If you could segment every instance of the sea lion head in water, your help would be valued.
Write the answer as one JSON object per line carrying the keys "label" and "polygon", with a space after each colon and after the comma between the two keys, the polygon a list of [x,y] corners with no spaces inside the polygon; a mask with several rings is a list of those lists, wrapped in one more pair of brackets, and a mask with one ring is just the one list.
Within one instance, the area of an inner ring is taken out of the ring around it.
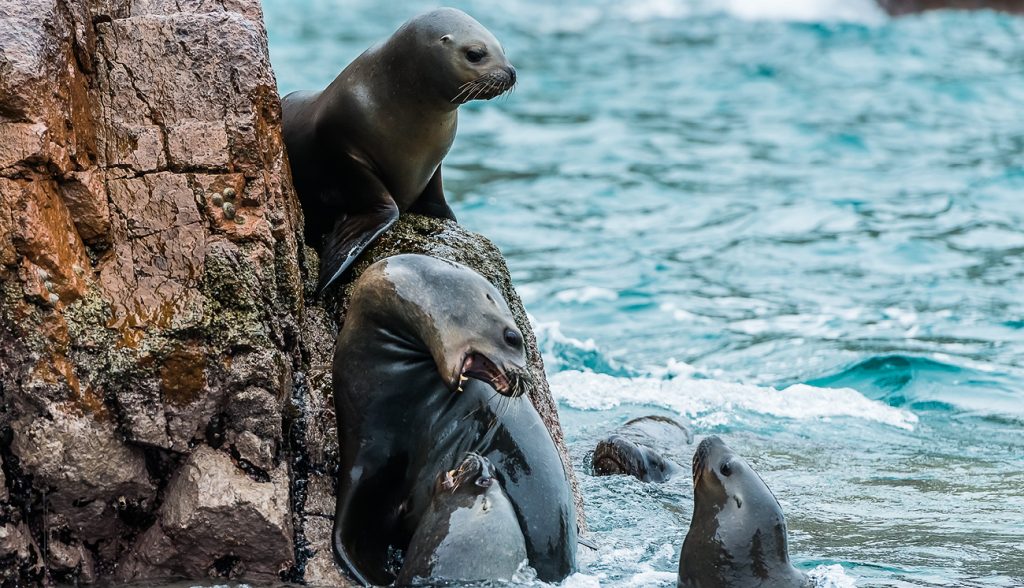
{"label": "sea lion head in water", "polygon": [[661,454],[665,453],[670,455],[683,446],[692,443],[692,434],[686,426],[671,418],[655,415],[630,420],[612,434],[597,443],[591,460],[595,475],[631,475],[642,481],[649,482],[665,482],[684,469]]}
{"label": "sea lion head in water", "polygon": [[810,585],[808,577],[792,566],[789,559],[786,521],[781,508],[775,496],[758,474],[717,436],[711,436],[700,442],[693,459],[694,508],[691,524],[681,551],[677,588],[802,588]]}
{"label": "sea lion head in water", "polygon": [[369,309],[369,315],[393,314],[382,318],[382,323],[405,326],[414,330],[407,335],[426,344],[442,379],[451,391],[459,391],[469,377],[491,385],[501,395],[518,398],[530,388],[524,339],[504,299],[496,289],[481,276],[456,263],[419,255],[399,255],[388,258],[387,263],[371,266],[360,279],[363,285],[353,296],[351,305]]}
{"label": "sea lion head in water", "polygon": [[456,582],[474,582],[492,580],[510,580],[527,558],[525,541],[512,505],[503,490],[492,463],[486,458],[471,452],[457,468],[440,473],[435,483],[431,502],[410,542],[396,585],[400,586],[430,582],[433,586],[437,581]]}

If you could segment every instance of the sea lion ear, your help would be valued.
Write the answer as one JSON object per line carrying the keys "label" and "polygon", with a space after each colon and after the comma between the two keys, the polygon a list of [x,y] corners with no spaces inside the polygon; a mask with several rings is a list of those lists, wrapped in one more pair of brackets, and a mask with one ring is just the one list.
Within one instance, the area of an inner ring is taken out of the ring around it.
{"label": "sea lion ear", "polygon": [[440,42],[443,44],[447,44],[453,40],[453,36],[450,34],[445,34],[440,38]]}

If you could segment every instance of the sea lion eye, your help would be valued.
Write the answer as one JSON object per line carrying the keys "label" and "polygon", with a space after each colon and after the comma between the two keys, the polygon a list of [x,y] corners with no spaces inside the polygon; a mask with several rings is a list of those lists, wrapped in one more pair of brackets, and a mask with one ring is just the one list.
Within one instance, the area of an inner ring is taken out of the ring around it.
{"label": "sea lion eye", "polygon": [[721,474],[727,477],[731,475],[731,467],[729,462],[723,462],[720,467]]}
{"label": "sea lion eye", "polygon": [[522,338],[520,334],[516,331],[510,328],[506,328],[503,334],[504,341],[510,346],[514,348],[519,348],[522,344]]}
{"label": "sea lion eye", "polygon": [[471,49],[466,52],[466,59],[472,63],[477,63],[484,59],[486,55],[486,51],[479,49]]}

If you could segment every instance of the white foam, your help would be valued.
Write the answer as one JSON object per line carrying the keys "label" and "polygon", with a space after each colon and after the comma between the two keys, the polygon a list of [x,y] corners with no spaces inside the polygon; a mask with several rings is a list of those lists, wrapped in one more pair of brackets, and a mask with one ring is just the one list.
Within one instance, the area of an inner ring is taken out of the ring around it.
{"label": "white foam", "polygon": [[873,0],[722,0],[725,10],[736,17],[749,20],[775,20],[805,22],[851,22],[869,24],[879,23],[885,20],[884,13]]}
{"label": "white foam", "polygon": [[579,303],[584,304],[593,301],[603,300],[608,301],[614,300],[618,298],[618,293],[612,289],[590,286],[584,286],[584,287],[568,289],[559,292],[555,295],[555,299],[564,303]]}
{"label": "white foam", "polygon": [[637,588],[645,588],[653,586],[675,586],[678,579],[678,572],[656,571],[650,570],[637,573],[622,583],[622,587]]}
{"label": "white foam", "polygon": [[808,575],[814,583],[815,588],[855,588],[856,584],[855,579],[847,575],[843,567],[837,564],[831,565],[821,565],[808,572]]}
{"label": "white foam", "polygon": [[867,398],[855,390],[848,388],[821,388],[800,384],[783,389],[700,379],[682,379],[664,380],[647,377],[628,378],[581,371],[562,371],[550,377],[551,389],[556,398],[574,408],[585,410],[607,410],[623,404],[642,404],[660,406],[686,415],[700,426],[712,426],[736,420],[738,410],[791,419],[824,419],[836,417],[849,417],[863,419],[911,430],[918,419],[914,414]]}
{"label": "white foam", "polygon": [[635,0],[621,5],[620,12],[626,19],[635,22],[685,18],[692,15],[726,13],[743,20],[766,20],[800,22],[849,22],[865,24],[877,24],[886,20],[885,14],[873,0],[662,0]]}
{"label": "white foam", "polygon": [[692,2],[684,0],[634,0],[622,4],[621,9],[625,17],[632,22],[643,22],[653,20],[676,19],[690,15],[692,11]]}
{"label": "white foam", "polygon": [[564,588],[600,588],[601,584],[596,576],[579,573],[574,573],[566,578],[560,585]]}

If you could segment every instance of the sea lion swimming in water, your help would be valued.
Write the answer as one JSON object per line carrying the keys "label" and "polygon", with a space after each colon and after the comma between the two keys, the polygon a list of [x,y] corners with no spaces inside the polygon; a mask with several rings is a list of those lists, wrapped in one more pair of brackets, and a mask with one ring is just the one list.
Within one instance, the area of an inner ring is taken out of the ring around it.
{"label": "sea lion swimming in water", "polygon": [[456,220],[443,195],[440,165],[455,139],[458,106],[472,100],[493,98],[513,88],[517,75],[496,38],[478,22],[460,10],[442,8],[412,18],[387,39],[363,53],[347,66],[327,88],[319,92],[293,92],[282,98],[283,133],[294,182],[304,213],[306,241],[320,253],[319,290],[337,280],[361,253],[398,219],[403,211]]}
{"label": "sea lion swimming in water", "polygon": [[812,585],[807,576],[792,566],[789,559],[787,529],[782,509],[774,495],[758,474],[717,436],[711,436],[701,441],[693,458],[694,508],[690,527],[681,550],[677,588],[807,588]]}
{"label": "sea lion swimming in water", "polygon": [[670,455],[678,451],[681,446],[691,444],[694,436],[686,426],[668,417],[653,415],[630,420],[612,434],[599,441],[592,455],[591,461],[595,475],[631,475],[644,482],[663,482],[685,470],[674,461],[666,458],[662,454]]}
{"label": "sea lion swimming in water", "polygon": [[577,535],[575,507],[566,471],[551,435],[525,394],[529,387],[523,338],[501,294],[479,274],[460,264],[420,255],[398,255],[375,263],[362,274],[354,286],[345,322],[338,336],[333,365],[333,384],[340,445],[339,484],[333,543],[339,564],[361,583],[389,584],[395,577],[388,560],[388,551],[405,550],[429,506],[437,472],[453,470],[470,451],[487,458],[494,467],[494,476],[511,502],[524,537],[529,563],[542,581],[558,582],[576,570]]}
{"label": "sea lion swimming in water", "polygon": [[396,585],[401,586],[432,582],[474,582],[490,580],[511,580],[527,558],[525,541],[512,505],[495,476],[494,467],[486,458],[470,453],[456,470],[442,472],[435,483],[432,500],[410,542]]}

